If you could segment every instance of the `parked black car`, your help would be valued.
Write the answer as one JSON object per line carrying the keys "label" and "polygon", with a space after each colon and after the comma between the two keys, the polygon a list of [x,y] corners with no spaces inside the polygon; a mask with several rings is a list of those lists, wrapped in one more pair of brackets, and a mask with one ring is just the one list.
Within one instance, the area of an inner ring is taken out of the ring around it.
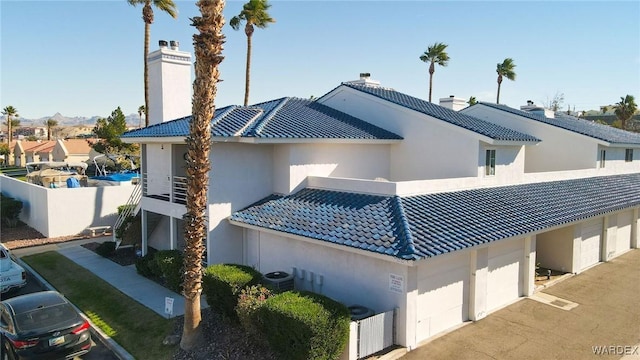
{"label": "parked black car", "polygon": [[68,359],[88,353],[91,348],[90,324],[80,315],[64,296],[54,291],[45,291],[15,297],[0,302],[0,328],[2,360],[39,359]]}

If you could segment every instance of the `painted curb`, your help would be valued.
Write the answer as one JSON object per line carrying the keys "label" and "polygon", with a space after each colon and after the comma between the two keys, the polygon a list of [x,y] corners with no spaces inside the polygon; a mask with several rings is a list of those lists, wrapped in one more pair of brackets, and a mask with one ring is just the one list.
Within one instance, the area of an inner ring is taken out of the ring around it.
{"label": "painted curb", "polygon": [[[134,360],[136,359],[120,345],[96,326],[91,321],[84,313],[73,304],[72,304],[77,311],[91,324],[91,333],[106,347],[110,350],[121,360]],[[39,274],[21,259],[16,257],[17,262],[33,275],[36,280],[47,289],[56,291],[56,289],[50,284]]]}

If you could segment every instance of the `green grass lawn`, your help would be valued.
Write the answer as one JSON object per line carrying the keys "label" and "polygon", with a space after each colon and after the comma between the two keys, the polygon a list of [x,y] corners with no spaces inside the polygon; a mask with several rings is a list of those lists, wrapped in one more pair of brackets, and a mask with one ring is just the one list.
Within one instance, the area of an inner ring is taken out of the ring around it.
{"label": "green grass lawn", "polygon": [[56,252],[52,251],[21,258],[88,316],[90,317],[93,323],[122,346],[137,359],[170,359],[178,347],[162,346],[162,341],[164,337],[172,332],[175,320],[166,319],[130,298],[90,272]]}

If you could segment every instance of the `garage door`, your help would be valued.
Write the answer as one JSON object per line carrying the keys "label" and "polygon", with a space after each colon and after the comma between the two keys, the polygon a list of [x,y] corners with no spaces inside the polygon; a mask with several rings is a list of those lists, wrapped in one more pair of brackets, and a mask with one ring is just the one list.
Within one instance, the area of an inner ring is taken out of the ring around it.
{"label": "garage door", "polygon": [[500,307],[520,297],[522,293],[522,280],[521,263],[523,256],[523,240],[512,240],[502,244],[498,243],[489,248],[487,293],[487,310],[490,311]]}
{"label": "garage door", "polygon": [[631,235],[632,213],[631,211],[629,211],[618,214],[617,223],[618,227],[616,239],[616,256],[630,249]]}
{"label": "garage door", "polygon": [[581,235],[582,239],[581,246],[581,270],[600,262],[600,248],[602,229],[603,225],[602,218],[596,220],[588,221],[582,224],[582,228]]}
{"label": "garage door", "polygon": [[449,256],[444,256],[440,259],[436,258],[422,266],[418,270],[417,328],[416,340],[421,341],[464,322],[468,319],[469,277],[469,254],[453,254]]}

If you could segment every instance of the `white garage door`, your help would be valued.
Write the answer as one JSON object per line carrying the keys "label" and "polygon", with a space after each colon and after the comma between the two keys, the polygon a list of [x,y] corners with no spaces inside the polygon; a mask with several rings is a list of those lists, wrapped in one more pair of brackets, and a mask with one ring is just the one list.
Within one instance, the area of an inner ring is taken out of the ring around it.
{"label": "white garage door", "polygon": [[602,222],[602,218],[594,220],[588,221],[582,224],[582,228],[581,235],[582,239],[581,246],[581,270],[600,262],[600,247],[603,223]]}
{"label": "white garage door", "polygon": [[631,211],[629,211],[618,214],[617,223],[618,227],[616,239],[616,256],[630,249],[631,235],[632,213]]}
{"label": "white garage door", "polygon": [[417,328],[416,340],[421,341],[468,320],[469,276],[469,254],[451,254],[440,259],[436,258],[422,266],[418,270]]}
{"label": "white garage door", "polygon": [[512,240],[502,244],[499,243],[489,247],[488,270],[487,297],[487,310],[490,311],[500,307],[516,299],[522,295],[522,278],[521,263],[523,256],[523,239],[518,240]]}

